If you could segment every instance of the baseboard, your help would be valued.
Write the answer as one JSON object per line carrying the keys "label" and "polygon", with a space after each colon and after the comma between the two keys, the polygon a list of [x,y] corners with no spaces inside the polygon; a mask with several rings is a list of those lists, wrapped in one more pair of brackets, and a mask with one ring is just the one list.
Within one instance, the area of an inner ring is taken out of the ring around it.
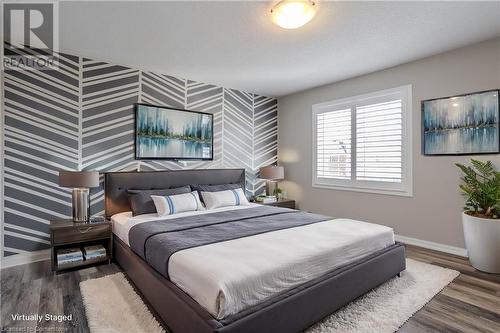
{"label": "baseboard", "polygon": [[20,265],[27,264],[39,261],[48,260],[50,259],[50,250],[42,250],[38,251],[30,252],[18,254],[5,257],[0,260],[0,265],[1,269],[14,266]]}
{"label": "baseboard", "polygon": [[418,246],[424,248],[438,251],[464,257],[469,257],[466,249],[443,244],[414,238],[409,237],[400,235],[395,235],[395,240],[406,244]]}

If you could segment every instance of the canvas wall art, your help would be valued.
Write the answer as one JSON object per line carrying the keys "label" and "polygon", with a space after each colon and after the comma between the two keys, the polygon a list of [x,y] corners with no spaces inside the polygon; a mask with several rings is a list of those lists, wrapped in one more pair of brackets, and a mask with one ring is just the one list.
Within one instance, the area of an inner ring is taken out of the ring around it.
{"label": "canvas wall art", "polygon": [[182,160],[209,160],[213,159],[213,115],[206,113],[182,110],[164,107],[142,104],[136,104],[136,159],[159,159]]}
{"label": "canvas wall art", "polygon": [[499,112],[499,90],[487,91],[451,97],[422,101],[423,143],[423,154],[428,155],[452,155],[500,153]]}

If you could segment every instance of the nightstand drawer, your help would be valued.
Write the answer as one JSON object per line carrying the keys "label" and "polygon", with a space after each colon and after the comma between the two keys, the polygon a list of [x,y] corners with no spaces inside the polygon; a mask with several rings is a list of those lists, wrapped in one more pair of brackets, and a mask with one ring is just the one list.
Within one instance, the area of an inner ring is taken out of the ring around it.
{"label": "nightstand drawer", "polygon": [[53,233],[53,240],[54,244],[72,243],[73,242],[85,241],[91,239],[96,239],[110,237],[110,224],[102,224],[100,225],[87,225],[77,226],[65,228],[61,228],[52,231]]}
{"label": "nightstand drawer", "polygon": [[287,208],[295,209],[295,201],[293,200],[288,200],[284,201],[281,201],[269,204],[270,206],[274,206],[278,207]]}
{"label": "nightstand drawer", "polygon": [[282,199],[277,201],[268,203],[256,202],[256,203],[264,205],[271,206],[286,208],[296,209],[295,206],[295,200],[286,199]]}

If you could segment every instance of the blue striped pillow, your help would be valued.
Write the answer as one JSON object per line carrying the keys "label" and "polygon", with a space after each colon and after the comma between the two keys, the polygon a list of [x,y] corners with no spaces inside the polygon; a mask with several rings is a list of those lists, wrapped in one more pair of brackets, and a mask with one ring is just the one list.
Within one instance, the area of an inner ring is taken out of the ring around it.
{"label": "blue striped pillow", "polygon": [[165,216],[179,213],[183,212],[192,211],[205,210],[201,202],[197,191],[192,192],[183,194],[166,196],[158,196],[152,195],[151,197],[155,205],[157,212],[159,216]]}
{"label": "blue striped pillow", "polygon": [[231,206],[250,205],[242,189],[238,188],[239,189],[234,189],[222,191],[212,192],[201,192],[203,200],[207,209],[212,209],[222,207]]}

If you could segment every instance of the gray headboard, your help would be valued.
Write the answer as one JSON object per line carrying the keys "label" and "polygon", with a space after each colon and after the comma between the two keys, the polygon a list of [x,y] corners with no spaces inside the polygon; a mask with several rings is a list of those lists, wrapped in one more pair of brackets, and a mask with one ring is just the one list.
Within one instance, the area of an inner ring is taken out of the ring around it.
{"label": "gray headboard", "polygon": [[159,171],[137,172],[115,172],[105,173],[105,215],[108,219],[113,215],[122,212],[131,210],[129,204],[126,191],[129,189],[162,189],[171,188],[194,184],[214,185],[225,184],[240,184],[244,190],[245,186],[245,169],[196,169],[194,170],[171,170]]}

